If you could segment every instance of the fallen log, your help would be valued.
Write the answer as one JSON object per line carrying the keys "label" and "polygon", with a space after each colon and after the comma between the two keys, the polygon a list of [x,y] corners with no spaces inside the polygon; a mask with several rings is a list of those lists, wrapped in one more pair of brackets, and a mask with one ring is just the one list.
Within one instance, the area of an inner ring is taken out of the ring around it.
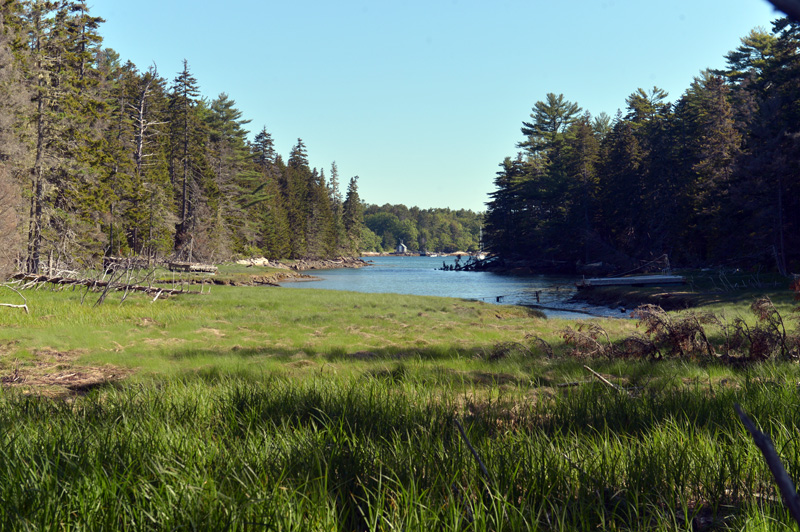
{"label": "fallen log", "polygon": [[119,283],[113,282],[109,288],[109,281],[101,281],[93,279],[80,279],[61,277],[51,277],[44,275],[19,273],[12,276],[11,279],[23,281],[27,284],[38,284],[45,283],[63,286],[84,286],[92,290],[103,290],[107,289],[117,291],[122,291],[126,290],[144,293],[150,295],[159,294],[159,296],[164,296],[180,294],[198,294],[201,292],[178,289],[169,289],[158,287]]}

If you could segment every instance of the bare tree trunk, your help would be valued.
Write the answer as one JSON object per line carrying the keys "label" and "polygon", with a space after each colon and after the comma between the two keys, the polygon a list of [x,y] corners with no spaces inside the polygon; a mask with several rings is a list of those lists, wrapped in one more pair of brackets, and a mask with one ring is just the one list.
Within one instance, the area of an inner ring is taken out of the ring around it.
{"label": "bare tree trunk", "polygon": [[146,117],[147,100],[154,77],[150,77],[147,81],[141,92],[135,109],[137,114],[136,122],[137,130],[135,138],[136,147],[134,156],[138,175],[142,176],[142,168],[145,155],[144,153],[145,143],[148,128],[151,124],[147,122]]}
{"label": "bare tree trunk", "polygon": [[[27,272],[36,273],[39,268],[41,245],[43,189],[43,173],[42,164],[44,145],[44,98],[45,80],[44,76],[39,76],[37,83],[37,138],[35,162],[32,171],[32,189],[28,241]],[[43,68],[41,54],[41,14],[37,13],[35,21],[35,38],[36,68],[40,73]]]}
{"label": "bare tree trunk", "polygon": [[[35,274],[39,268],[41,244],[43,189],[42,163],[43,141],[44,135],[43,98],[40,91],[38,98],[37,139],[36,157],[32,174],[32,189],[28,241],[28,248],[27,271]],[[39,80],[40,88],[43,82]]]}

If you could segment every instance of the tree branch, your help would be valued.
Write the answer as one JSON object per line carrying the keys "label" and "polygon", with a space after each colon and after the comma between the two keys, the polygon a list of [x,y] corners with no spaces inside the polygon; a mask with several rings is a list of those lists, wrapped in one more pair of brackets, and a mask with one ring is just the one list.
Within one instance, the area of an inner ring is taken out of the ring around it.
{"label": "tree branch", "polygon": [[29,309],[27,305],[27,300],[23,294],[18,290],[12,286],[8,284],[1,285],[2,286],[11,290],[18,294],[23,300],[24,304],[21,305],[17,304],[0,304],[0,307],[23,308],[26,314],[29,314]]}
{"label": "tree branch", "polygon": [[760,449],[769,468],[779,488],[785,504],[796,522],[800,525],[800,497],[796,494],[794,483],[781,462],[779,457],[769,436],[758,430],[753,421],[744,413],[739,404],[734,404],[734,407],[740,419],[752,437],[755,444]]}
{"label": "tree branch", "polygon": [[28,314],[29,310],[26,304],[18,305],[14,304],[10,304],[0,303],[0,307],[22,308],[24,309],[26,314]]}
{"label": "tree branch", "polygon": [[598,379],[603,383],[617,391],[617,392],[622,393],[627,395],[627,390],[611,382],[598,373],[588,366],[584,364],[584,368],[590,372]]}
{"label": "tree branch", "polygon": [[475,448],[472,445],[463,427],[457,418],[453,419],[464,441],[478,463],[485,479],[487,484],[491,484],[491,477],[486,467]]}

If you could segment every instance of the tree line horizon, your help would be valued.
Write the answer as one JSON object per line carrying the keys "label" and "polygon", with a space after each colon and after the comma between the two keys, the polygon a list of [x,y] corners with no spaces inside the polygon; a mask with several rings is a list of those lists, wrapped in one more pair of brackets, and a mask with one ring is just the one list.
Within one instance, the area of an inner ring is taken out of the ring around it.
{"label": "tree line horizon", "polygon": [[35,273],[52,264],[75,270],[91,266],[104,256],[144,255],[184,260],[221,261],[237,256],[262,255],[271,259],[325,258],[367,251],[391,251],[401,241],[413,251],[478,251],[483,228],[485,249],[506,259],[525,262],[540,270],[574,271],[589,263],[601,262],[624,268],[666,254],[676,266],[728,265],[773,268],[785,273],[800,267],[798,165],[800,146],[800,76],[798,25],[779,18],[770,32],[755,28],[727,58],[728,69],[703,72],[673,105],[662,89],[638,90],[626,99],[627,113],[591,115],[562,95],[548,94],[523,124],[517,155],[503,160],[484,214],[462,209],[422,209],[400,205],[367,205],[358,195],[358,175],[342,185],[335,161],[327,171],[310,167],[305,143],[299,138],[286,159],[276,152],[271,134],[264,127],[250,140],[244,115],[225,92],[212,99],[203,96],[187,62],[170,82],[152,66],[144,71],[102,43],[101,18],[92,16],[86,2],[75,0],[23,0],[0,4],[0,273],[16,268]]}
{"label": "tree line horizon", "polygon": [[627,98],[625,113],[592,115],[560,94],[550,93],[533,107],[529,121],[523,121],[517,155],[506,158],[500,165],[486,215],[485,239],[489,250],[506,259],[525,262],[542,271],[581,272],[589,263],[619,272],[668,256],[671,266],[696,267],[731,267],[776,270],[783,274],[800,270],[800,25],[785,18],[775,20],[770,31],[757,27],[741,40],[741,45],[726,55],[726,69],[703,71],[673,104],[663,88],[638,89]]}
{"label": "tree line horizon", "polygon": [[[409,238],[412,249],[428,245],[446,250],[478,240],[478,215],[471,212],[368,205],[358,195],[358,175],[341,184],[335,160],[328,171],[310,167],[305,143],[299,138],[286,159],[276,152],[272,136],[264,126],[250,141],[246,118],[226,92],[212,99],[203,96],[187,62],[170,82],[152,66],[143,71],[103,44],[100,27],[104,20],[91,14],[86,2],[78,0],[24,0],[0,4],[0,274],[16,269],[37,273],[45,268],[80,270],[96,264],[101,257],[143,255],[181,260],[219,262],[238,256],[264,256],[270,259],[328,258],[393,247],[397,236]],[[382,226],[376,235],[364,223],[365,209],[373,216],[382,209],[403,215],[401,232],[396,224]],[[475,236],[467,235],[459,219],[468,219]]]}

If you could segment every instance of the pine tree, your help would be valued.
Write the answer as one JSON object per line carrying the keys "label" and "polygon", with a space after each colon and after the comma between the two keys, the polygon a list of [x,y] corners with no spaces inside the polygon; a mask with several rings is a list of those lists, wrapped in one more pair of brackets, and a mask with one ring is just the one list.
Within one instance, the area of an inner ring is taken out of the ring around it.
{"label": "pine tree", "polygon": [[256,243],[264,256],[270,259],[277,259],[290,256],[290,248],[289,225],[285,205],[285,199],[279,183],[279,176],[283,176],[285,170],[282,160],[276,153],[271,133],[267,132],[266,127],[262,127],[261,131],[257,134],[251,147],[254,162],[261,175],[261,183],[247,196],[253,199],[259,226]]}
{"label": "pine tree", "polygon": [[725,56],[729,69],[714,71],[714,74],[723,75],[733,82],[742,82],[748,80],[752,82],[762,82],[762,74],[764,69],[773,57],[773,49],[777,37],[760,28],[752,30],[747,36],[741,39],[741,45],[735,50],[730,52]]}
{"label": "pine tree", "polygon": [[21,48],[20,21],[21,5],[15,2],[0,6],[0,280],[13,271],[19,252],[22,199],[20,188],[13,176],[15,172],[22,170],[22,160],[25,147],[18,134],[18,116],[24,113],[25,107],[30,96],[26,90],[14,56]]}
{"label": "pine tree", "polygon": [[295,258],[304,258],[308,250],[307,233],[307,220],[311,214],[310,185],[314,179],[311,170],[308,165],[308,158],[305,145],[302,140],[298,138],[297,144],[292,148],[287,164],[279,178],[279,182],[286,212],[289,229],[289,235],[290,257]]}
{"label": "pine tree", "polygon": [[166,253],[173,248],[175,225],[173,219],[173,197],[170,185],[169,164],[169,136],[165,133],[170,120],[167,114],[167,100],[166,81],[159,75],[155,66],[151,66],[147,71],[135,78],[130,90],[128,112],[131,117],[133,126],[133,158],[135,165],[135,180],[140,188],[137,192],[133,201],[139,205],[137,219],[134,223],[134,234],[140,230],[143,235],[141,239],[133,238],[132,246],[135,252],[146,252],[149,256],[161,252]]}
{"label": "pine tree", "polygon": [[[565,151],[575,123],[581,110],[577,104],[564,99],[563,95],[549,93],[544,100],[534,104],[533,122],[523,122],[522,132],[527,138],[517,146],[525,149],[526,158],[522,166],[523,177],[515,176],[518,171],[508,159],[506,163],[506,170],[514,174],[513,189],[497,195],[495,199],[513,200],[514,210],[513,221],[509,224],[507,214],[504,223],[511,231],[503,236],[508,241],[504,246],[517,248],[516,254],[542,261],[551,261],[568,242],[554,247],[550,244],[557,242],[549,236],[555,234],[565,235],[563,231],[569,217],[573,201],[570,190],[573,186],[569,174],[567,155]],[[498,232],[497,217],[492,215],[488,224],[488,241],[493,249],[498,246]],[[490,209],[499,208],[500,204],[490,204]]]}
{"label": "pine tree", "polygon": [[582,111],[578,104],[565,100],[563,94],[548,93],[545,100],[535,103],[531,116],[533,122],[524,122],[521,130],[526,139],[517,146],[524,148],[531,158],[542,157],[547,158],[550,151],[554,148],[559,136],[575,121]]}
{"label": "pine tree", "polygon": [[505,257],[513,257],[518,254],[519,232],[524,231],[525,227],[520,224],[521,214],[526,208],[521,197],[520,187],[525,175],[525,169],[520,155],[515,160],[507,156],[500,166],[501,170],[497,172],[494,183],[497,190],[489,194],[491,200],[487,203],[486,224],[484,235],[487,250]]}
{"label": "pine tree", "polygon": [[270,166],[275,164],[276,153],[274,147],[274,142],[271,134],[267,132],[266,127],[262,127],[262,130],[255,136],[252,148],[255,163],[263,168]]}
{"label": "pine tree", "polygon": [[347,191],[343,205],[343,222],[350,249],[353,253],[360,248],[360,240],[363,224],[363,207],[358,192],[358,176],[355,176],[350,179]]}
{"label": "pine tree", "polygon": [[800,241],[796,235],[800,232],[800,186],[796,177],[800,168],[800,148],[797,141],[800,131],[797,102],[800,98],[800,26],[783,18],[773,23],[773,34],[743,41],[749,52],[744,61],[746,74],[741,81],[740,90],[748,94],[753,107],[747,119],[747,132],[744,149],[746,156],[741,165],[741,176],[732,192],[750,214],[748,222],[748,247],[763,263],[771,260],[782,274],[800,264],[800,255],[797,251]]}
{"label": "pine tree", "polygon": [[332,255],[335,250],[336,243],[331,203],[328,189],[323,172],[313,170],[310,175],[308,202],[309,204],[306,225],[307,256],[314,258],[324,258]]}
{"label": "pine tree", "polygon": [[669,105],[664,100],[668,97],[668,93],[662,89],[654,87],[649,93],[640,88],[626,98],[628,113],[625,118],[638,126],[644,124],[658,116]]}
{"label": "pine tree", "polygon": [[81,247],[85,250],[101,238],[91,232],[99,213],[107,210],[104,192],[91,166],[98,154],[97,133],[91,129],[93,120],[102,112],[95,88],[97,81],[92,57],[101,40],[96,30],[102,19],[88,16],[85,4],[81,2],[55,2],[36,0],[24,4],[21,23],[28,35],[29,48],[19,54],[22,73],[33,93],[29,119],[33,126],[33,162],[31,173],[29,223],[27,246],[26,270],[38,272],[45,239],[49,241],[51,249],[57,249],[72,259]]}
{"label": "pine tree", "polygon": [[270,200],[259,204],[260,216],[259,245],[264,256],[270,259],[286,258],[291,256],[291,246],[290,227],[285,204],[285,198],[278,178],[285,175],[286,169],[281,157],[276,155],[273,162],[267,166],[262,166],[262,174],[264,178],[264,192]]}
{"label": "pine tree", "polygon": [[[566,213],[564,228],[555,230],[561,231],[563,246],[558,256],[567,257],[571,261],[576,259],[589,263],[593,261],[592,246],[597,240],[595,232],[595,222],[598,187],[597,166],[599,161],[600,145],[599,135],[596,131],[590,115],[587,113],[572,124],[567,136],[564,156],[566,176],[569,181],[568,192],[568,209]],[[563,235],[571,235],[571,238],[563,238]]]}
{"label": "pine tree", "polygon": [[721,77],[707,73],[696,79],[682,99],[681,112],[689,130],[688,152],[684,154],[691,166],[685,199],[689,204],[691,211],[686,220],[688,233],[684,235],[687,246],[693,248],[700,261],[717,260],[731,253],[738,245],[726,236],[736,229],[727,223],[736,215],[727,208],[727,195],[741,154],[742,138],[735,126],[733,112],[729,94],[730,90]]}
{"label": "pine tree", "polygon": [[175,251],[184,257],[191,259],[193,243],[193,232],[196,222],[195,215],[200,202],[202,158],[202,145],[205,137],[198,111],[199,90],[197,80],[190,74],[188,62],[184,60],[183,69],[174,80],[170,91],[169,108],[171,152],[169,169],[171,182],[177,193],[178,221],[175,232]]}
{"label": "pine tree", "polygon": [[[235,102],[224,93],[210,103],[207,125],[210,134],[207,156],[214,170],[216,187],[220,194],[214,201],[217,214],[216,219],[221,220],[222,224],[214,229],[215,236],[214,253],[218,256],[230,255],[233,250],[242,252],[254,245],[259,224],[253,207],[258,203],[267,199],[261,192],[263,188],[262,174],[257,168],[246,137],[248,132],[242,127],[251,122],[242,118],[242,112],[235,108]],[[220,236],[227,233],[228,237],[224,239]]]}
{"label": "pine tree", "polygon": [[340,189],[338,168],[335,161],[331,165],[331,176],[329,182],[328,191],[332,214],[333,236],[333,249],[337,251],[346,251],[344,244],[347,240],[343,221],[343,199]]}

